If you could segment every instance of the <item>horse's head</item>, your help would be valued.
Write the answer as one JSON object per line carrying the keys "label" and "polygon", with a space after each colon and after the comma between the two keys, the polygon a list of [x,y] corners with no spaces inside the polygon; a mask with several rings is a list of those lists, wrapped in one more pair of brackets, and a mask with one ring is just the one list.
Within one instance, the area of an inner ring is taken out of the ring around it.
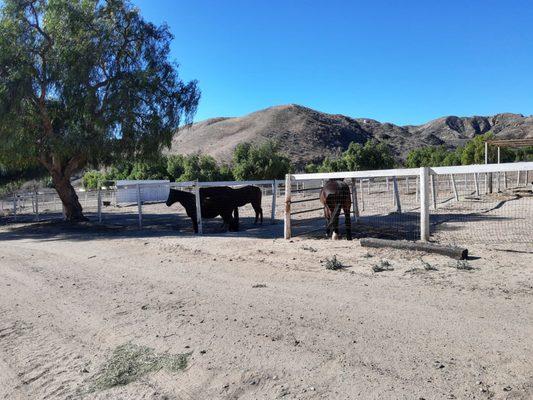
{"label": "horse's head", "polygon": [[169,194],[168,198],[166,202],[167,207],[169,207],[180,200],[180,195],[179,195],[181,191],[174,189],[171,188],[169,192]]}

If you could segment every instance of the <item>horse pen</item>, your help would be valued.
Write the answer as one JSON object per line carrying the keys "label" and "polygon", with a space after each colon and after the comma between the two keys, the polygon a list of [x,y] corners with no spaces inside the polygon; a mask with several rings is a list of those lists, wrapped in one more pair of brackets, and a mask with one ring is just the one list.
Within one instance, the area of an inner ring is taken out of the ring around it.
{"label": "horse pen", "polygon": [[[0,398],[7,399],[249,399],[529,399],[533,397],[533,353],[532,330],[533,266],[532,229],[533,223],[532,162],[474,166],[288,175],[285,180],[245,182],[117,182],[114,187],[77,193],[90,222],[76,226],[62,222],[61,204],[53,193],[45,190],[19,192],[0,201]],[[207,186],[241,187],[249,183],[262,190],[263,224],[255,224],[255,210],[249,205],[239,210],[241,222],[239,232],[223,232],[221,219],[199,219],[202,232],[194,235],[191,220],[180,205],[165,206],[170,188],[196,193]],[[326,223],[319,193],[329,179],[342,179],[350,188],[353,241],[345,240],[343,212],[339,222],[340,240],[326,239]],[[469,259],[458,261],[442,255],[395,249],[361,247],[359,239],[372,238],[467,246]]]}

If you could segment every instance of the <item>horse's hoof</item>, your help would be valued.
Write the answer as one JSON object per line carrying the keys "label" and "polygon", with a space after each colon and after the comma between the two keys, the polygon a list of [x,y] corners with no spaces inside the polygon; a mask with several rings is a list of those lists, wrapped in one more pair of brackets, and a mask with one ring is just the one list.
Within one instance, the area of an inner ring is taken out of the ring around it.
{"label": "horse's hoof", "polygon": [[339,240],[340,238],[339,236],[335,231],[332,235],[332,240]]}

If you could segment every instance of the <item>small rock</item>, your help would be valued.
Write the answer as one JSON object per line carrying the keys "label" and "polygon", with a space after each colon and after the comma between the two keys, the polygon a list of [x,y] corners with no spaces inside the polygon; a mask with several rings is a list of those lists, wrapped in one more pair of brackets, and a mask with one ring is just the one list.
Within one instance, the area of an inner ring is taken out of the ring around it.
{"label": "small rock", "polygon": [[141,308],[143,310],[147,310],[148,309],[148,305],[146,304],[144,305],[142,305]]}
{"label": "small rock", "polygon": [[89,373],[89,370],[86,368],[84,368],[80,371],[83,373]]}
{"label": "small rock", "polygon": [[202,350],[201,349],[200,354],[206,354],[207,351],[206,350]]}
{"label": "small rock", "polygon": [[511,386],[507,386],[503,388],[503,391],[511,391],[512,390]]}

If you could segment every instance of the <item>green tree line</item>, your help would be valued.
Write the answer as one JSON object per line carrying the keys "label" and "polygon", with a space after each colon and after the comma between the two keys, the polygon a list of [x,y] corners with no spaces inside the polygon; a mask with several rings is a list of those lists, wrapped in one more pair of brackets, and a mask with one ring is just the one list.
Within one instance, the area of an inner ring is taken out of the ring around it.
{"label": "green tree line", "polygon": [[281,154],[276,144],[272,142],[268,142],[261,144],[254,145],[247,143],[239,144],[234,151],[231,164],[220,164],[212,156],[198,154],[161,156],[155,160],[116,164],[104,171],[91,170],[86,172],[83,177],[83,185],[87,188],[94,188],[111,185],[112,181],[128,179],[135,180],[163,179],[173,181],[195,181],[257,180],[278,179],[283,179],[286,173],[290,172],[292,167],[290,160],[285,155]]}

